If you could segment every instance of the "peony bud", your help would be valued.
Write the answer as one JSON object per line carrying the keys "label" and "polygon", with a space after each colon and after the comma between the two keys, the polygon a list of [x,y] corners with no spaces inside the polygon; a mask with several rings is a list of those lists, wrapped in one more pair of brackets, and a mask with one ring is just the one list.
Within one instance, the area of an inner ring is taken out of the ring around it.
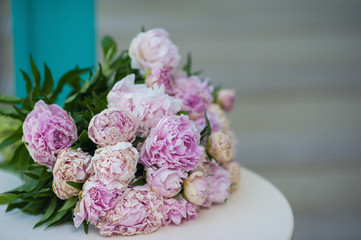
{"label": "peony bud", "polygon": [[223,165],[223,166],[231,175],[230,183],[231,183],[230,189],[230,193],[232,193],[237,189],[238,185],[239,182],[241,178],[241,174],[240,167],[241,167],[239,163],[235,161],[231,161]]}
{"label": "peony bud", "polygon": [[157,193],[162,196],[168,198],[176,196],[180,191],[182,187],[183,181],[187,176],[187,173],[183,170],[179,168],[177,169],[169,169],[165,167],[157,169],[152,167],[147,169],[146,176],[146,180],[149,186],[152,191]]}
{"label": "peony bud", "polygon": [[203,172],[197,171],[195,172],[194,172],[188,177],[184,183],[184,194],[187,200],[188,201],[193,204],[198,206],[203,204],[207,198],[208,194],[209,184],[207,180],[205,179],[205,175]]}
{"label": "peony bud", "polygon": [[228,112],[232,110],[234,105],[236,90],[234,89],[221,89],[218,93],[218,95],[216,101],[221,107],[224,110]]}
{"label": "peony bud", "polygon": [[212,133],[209,138],[207,144],[207,149],[208,153],[212,155],[213,158],[217,161],[221,163],[224,163],[232,161],[233,156],[232,149],[232,143],[230,137],[225,133],[221,131],[217,131],[219,132]]}
{"label": "peony bud", "polygon": [[53,169],[53,190],[56,195],[61,199],[65,200],[78,195],[79,190],[69,185],[66,181],[81,182],[85,182],[88,176],[86,170],[90,162],[91,156],[80,149],[76,150],[69,148],[64,148],[59,154]]}

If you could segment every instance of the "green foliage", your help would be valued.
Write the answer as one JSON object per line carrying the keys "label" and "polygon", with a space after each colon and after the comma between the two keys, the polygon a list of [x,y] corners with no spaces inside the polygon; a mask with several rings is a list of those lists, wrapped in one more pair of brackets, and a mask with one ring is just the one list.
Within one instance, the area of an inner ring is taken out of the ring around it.
{"label": "green foliage", "polygon": [[138,143],[143,142],[147,139],[139,136],[136,136],[135,140],[134,140],[132,144],[135,148],[138,144]]}
{"label": "green foliage", "polygon": [[15,209],[19,209],[26,213],[34,215],[44,214],[38,223],[35,224],[34,228],[46,223],[50,226],[59,223],[71,215],[76,203],[77,198],[72,198],[66,201],[60,199],[52,192],[52,173],[48,171],[46,167],[38,164],[30,164],[28,170],[23,171],[24,176],[24,184],[0,195],[0,204],[8,204],[6,211],[11,211]]}
{"label": "green foliage", "polygon": [[180,111],[176,114],[180,116],[181,115],[188,115],[190,111]]}
{"label": "green foliage", "polygon": [[185,65],[182,70],[186,73],[188,77],[196,75],[195,76],[202,74],[203,70],[198,70],[194,72],[192,72],[192,58],[191,53],[188,53],[187,56],[187,61]]}
{"label": "green foliage", "polygon": [[82,190],[82,187],[84,183],[69,181],[67,181],[67,185],[68,184],[73,187],[79,190]]}
{"label": "green foliage", "polygon": [[201,132],[200,134],[201,136],[201,141],[206,138],[206,139],[210,136],[212,131],[210,122],[206,114],[206,112],[204,116],[206,121],[206,126],[204,128]]}
{"label": "green foliage", "polygon": [[213,91],[212,94],[214,101],[215,103],[217,99],[218,98],[218,94],[221,89],[221,87],[220,86],[216,86]]}

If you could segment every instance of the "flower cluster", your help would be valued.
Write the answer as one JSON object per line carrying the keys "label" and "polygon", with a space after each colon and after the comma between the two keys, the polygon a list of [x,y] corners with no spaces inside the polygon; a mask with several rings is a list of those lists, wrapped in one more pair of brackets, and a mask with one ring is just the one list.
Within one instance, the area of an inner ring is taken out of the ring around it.
{"label": "flower cluster", "polygon": [[[91,86],[99,86],[99,95],[86,95],[86,85],[77,93],[69,97],[64,108],[54,104],[46,104],[43,100],[39,100],[27,116],[23,125],[23,141],[33,160],[37,163],[46,167],[52,174],[52,189],[57,198],[68,201],[63,205],[70,209],[72,204],[74,226],[93,224],[104,236],[147,234],[172,223],[178,225],[184,220],[191,220],[196,218],[202,208],[225,202],[231,192],[235,191],[240,178],[240,166],[234,159],[234,140],[226,114],[233,109],[235,91],[215,88],[210,83],[209,79],[203,79],[189,72],[178,72],[180,60],[177,46],[170,40],[167,32],[162,29],[153,29],[138,34],[131,42],[127,57],[107,64],[104,71],[109,71],[120,62],[129,60],[126,70],[120,69],[114,71],[114,79],[101,86],[103,82]],[[112,57],[114,47],[104,53],[107,60]],[[71,99],[78,97],[84,97],[75,104],[71,105]],[[98,75],[97,81],[107,80],[107,75]],[[93,106],[89,101],[94,98]]]}

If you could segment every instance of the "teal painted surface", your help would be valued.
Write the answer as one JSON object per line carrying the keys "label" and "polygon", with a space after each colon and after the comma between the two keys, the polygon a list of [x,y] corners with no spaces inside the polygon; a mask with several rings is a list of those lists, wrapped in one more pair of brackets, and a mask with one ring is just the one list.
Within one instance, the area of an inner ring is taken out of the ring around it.
{"label": "teal painted surface", "polygon": [[[63,0],[59,1],[39,0],[12,0],[13,29],[15,70],[16,82],[16,95],[22,97],[26,95],[25,85],[19,68],[30,74],[29,53],[33,56],[34,60],[41,72],[42,76],[44,70],[43,63],[46,62],[53,74],[54,80],[58,80],[65,72],[72,69],[78,65],[80,68],[94,66],[96,57],[95,50],[95,9],[94,0]],[[68,86],[58,99],[63,100],[70,90]]]}

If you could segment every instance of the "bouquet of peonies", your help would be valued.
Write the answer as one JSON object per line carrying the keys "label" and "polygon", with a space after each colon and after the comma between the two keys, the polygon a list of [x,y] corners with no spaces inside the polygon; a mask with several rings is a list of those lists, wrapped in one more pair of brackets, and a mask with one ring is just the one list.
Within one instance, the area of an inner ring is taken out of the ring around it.
{"label": "bouquet of peonies", "polygon": [[[240,177],[240,165],[233,160],[235,140],[224,112],[232,111],[235,94],[235,90],[223,90],[210,84],[208,79],[201,80],[197,72],[191,72],[191,55],[181,73],[177,71],[180,60],[178,49],[170,40],[167,32],[162,29],[152,29],[140,33],[133,39],[128,50],[121,52],[116,58],[117,46],[111,37],[103,37],[102,44],[105,62],[96,69],[89,68],[83,69],[76,68],[64,74],[55,86],[49,67],[44,64],[44,76],[42,80],[38,69],[30,56],[33,80],[22,70],[28,94],[25,98],[20,98],[1,95],[0,102],[12,104],[13,108],[0,108],[0,113],[23,123],[0,143],[0,149],[11,146],[14,150],[12,156],[1,163],[2,168],[14,171],[22,177],[24,184],[0,195],[0,204],[8,204],[6,212],[17,208],[28,214],[44,214],[34,228],[46,223],[50,226],[71,220],[77,228],[83,224],[86,233],[90,223],[100,230],[100,234],[107,236],[117,234],[124,235],[147,234],[171,223],[178,225],[184,220],[195,219],[200,209],[224,202],[236,188]],[[54,103],[65,85],[69,85],[73,90],[60,107]]]}

